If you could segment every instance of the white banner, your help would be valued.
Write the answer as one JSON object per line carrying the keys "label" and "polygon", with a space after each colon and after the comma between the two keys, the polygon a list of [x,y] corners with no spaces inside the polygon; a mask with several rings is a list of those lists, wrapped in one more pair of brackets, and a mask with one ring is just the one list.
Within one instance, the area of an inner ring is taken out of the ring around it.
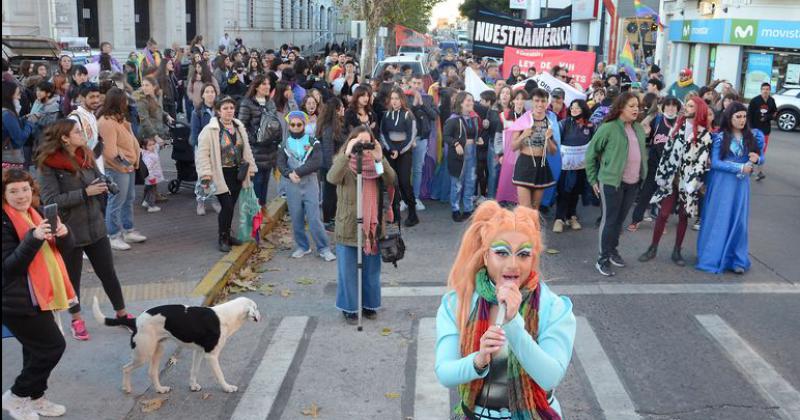
{"label": "white banner", "polygon": [[536,81],[538,86],[546,91],[550,94],[555,88],[561,88],[565,93],[565,103],[568,107],[574,99],[581,99],[586,100],[586,95],[582,92],[572,86],[565,83],[548,73],[544,72],[539,74],[536,76],[525,80],[518,83],[513,86],[512,90],[524,88],[527,81],[532,80]]}
{"label": "white banner", "polygon": [[479,97],[482,92],[489,90],[493,90],[492,88],[485,84],[472,68],[468,67],[465,70],[465,91],[471,94],[476,102],[479,101]]}

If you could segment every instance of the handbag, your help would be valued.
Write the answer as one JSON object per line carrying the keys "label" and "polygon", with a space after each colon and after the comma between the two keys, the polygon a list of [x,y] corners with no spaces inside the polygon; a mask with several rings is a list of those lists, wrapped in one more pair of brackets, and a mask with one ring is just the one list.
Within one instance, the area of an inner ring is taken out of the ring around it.
{"label": "handbag", "polygon": [[387,226],[383,236],[378,242],[378,246],[382,261],[387,263],[391,263],[397,269],[397,261],[398,261],[404,258],[406,247],[402,237],[401,226],[399,214],[394,214],[394,224]]}
{"label": "handbag", "polygon": [[135,185],[144,185],[145,181],[149,176],[149,171],[142,158],[142,154],[140,153],[139,161],[139,165],[135,172]]}
{"label": "handbag", "polygon": [[6,138],[3,142],[2,151],[2,163],[18,165],[24,165],[25,161],[24,153],[22,148],[13,148],[10,138]]}

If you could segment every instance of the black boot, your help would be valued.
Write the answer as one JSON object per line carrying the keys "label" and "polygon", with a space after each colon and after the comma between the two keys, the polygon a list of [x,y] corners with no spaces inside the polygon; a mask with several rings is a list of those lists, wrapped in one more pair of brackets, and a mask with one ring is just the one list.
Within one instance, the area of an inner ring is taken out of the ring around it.
{"label": "black boot", "polygon": [[656,257],[657,251],[657,246],[655,245],[651,245],[647,250],[646,252],[641,255],[638,259],[638,261],[642,262],[646,262],[651,260]]}
{"label": "black boot", "polygon": [[463,220],[462,215],[461,213],[457,211],[453,211],[452,214],[452,220],[455,222],[462,222]]}
{"label": "black boot", "polygon": [[408,216],[403,224],[407,227],[412,227],[418,224],[419,222],[416,211],[415,204],[411,204],[408,208]]}
{"label": "black boot", "polygon": [[225,253],[230,252],[231,248],[229,242],[229,233],[220,233],[219,236],[218,244],[219,248],[220,251]]}
{"label": "black boot", "polygon": [[228,244],[231,246],[238,246],[242,245],[242,242],[238,240],[232,232],[229,232],[228,235]]}
{"label": "black boot", "polygon": [[677,247],[676,246],[673,251],[671,258],[674,263],[679,266],[684,266],[686,265],[685,261],[682,257],[681,252],[681,248]]}

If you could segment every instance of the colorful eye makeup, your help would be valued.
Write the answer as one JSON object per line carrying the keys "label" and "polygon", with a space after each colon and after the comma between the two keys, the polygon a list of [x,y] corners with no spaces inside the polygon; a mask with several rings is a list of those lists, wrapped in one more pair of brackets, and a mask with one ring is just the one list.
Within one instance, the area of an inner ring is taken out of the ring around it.
{"label": "colorful eye makeup", "polygon": [[496,241],[491,243],[490,248],[491,252],[498,256],[505,257],[512,255],[512,254],[518,257],[529,257],[532,255],[532,251],[533,247],[531,243],[527,242],[521,244],[515,254],[511,246],[508,242],[502,241]]}

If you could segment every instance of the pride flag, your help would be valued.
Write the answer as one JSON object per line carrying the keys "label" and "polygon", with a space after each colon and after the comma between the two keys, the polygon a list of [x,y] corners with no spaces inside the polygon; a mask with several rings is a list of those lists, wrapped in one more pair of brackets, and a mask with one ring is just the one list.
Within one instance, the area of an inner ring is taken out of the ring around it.
{"label": "pride flag", "polygon": [[652,17],[658,26],[660,31],[663,31],[664,26],[660,20],[658,13],[648,6],[642,4],[640,0],[634,0],[635,13],[637,17]]}
{"label": "pride flag", "polygon": [[632,82],[638,81],[635,70],[635,64],[633,52],[629,40],[626,39],[625,44],[619,56],[618,60],[619,64],[626,72],[630,78]]}

